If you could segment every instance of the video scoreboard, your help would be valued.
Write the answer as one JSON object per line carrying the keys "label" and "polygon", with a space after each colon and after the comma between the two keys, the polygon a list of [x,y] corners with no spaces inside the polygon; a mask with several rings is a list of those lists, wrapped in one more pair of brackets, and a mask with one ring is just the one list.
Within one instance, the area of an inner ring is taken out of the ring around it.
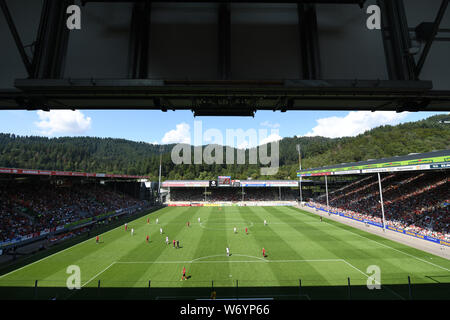
{"label": "video scoreboard", "polygon": [[228,186],[229,188],[232,184],[231,179],[231,176],[219,176],[217,185],[220,187]]}

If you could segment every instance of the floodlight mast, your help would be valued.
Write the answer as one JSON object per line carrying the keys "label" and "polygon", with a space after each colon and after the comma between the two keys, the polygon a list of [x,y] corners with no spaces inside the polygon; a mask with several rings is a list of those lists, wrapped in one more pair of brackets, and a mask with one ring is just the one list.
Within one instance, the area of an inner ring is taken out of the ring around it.
{"label": "floodlight mast", "polygon": [[326,194],[327,210],[330,215],[329,210],[329,202],[328,191],[327,176],[326,174],[325,176],[325,180]]}
{"label": "floodlight mast", "polygon": [[161,204],[162,204],[161,187],[161,178],[162,162],[162,153],[160,153],[160,159],[159,172],[159,176],[158,191],[158,195],[160,203]]}
{"label": "floodlight mast", "polygon": [[[301,148],[300,144],[297,144],[297,148],[299,159],[299,171],[303,170],[302,169],[301,162]],[[301,185],[302,179],[301,173],[300,172],[299,181],[299,188],[300,204],[302,204],[302,189]]]}
{"label": "floodlight mast", "polygon": [[386,229],[386,225],[385,221],[384,208],[382,192],[382,188],[380,174],[378,171],[379,192],[380,190],[380,200],[382,215],[383,230],[385,233]]}

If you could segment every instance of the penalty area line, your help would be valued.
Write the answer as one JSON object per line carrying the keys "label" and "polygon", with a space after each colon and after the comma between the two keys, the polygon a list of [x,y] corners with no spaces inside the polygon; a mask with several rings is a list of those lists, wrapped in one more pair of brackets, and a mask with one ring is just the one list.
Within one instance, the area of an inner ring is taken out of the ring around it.
{"label": "penalty area line", "polygon": [[111,264],[100,272],[98,273],[82,285],[81,287],[83,287],[93,280],[97,277],[103,273],[115,264],[116,264],[116,262],[112,262]]}

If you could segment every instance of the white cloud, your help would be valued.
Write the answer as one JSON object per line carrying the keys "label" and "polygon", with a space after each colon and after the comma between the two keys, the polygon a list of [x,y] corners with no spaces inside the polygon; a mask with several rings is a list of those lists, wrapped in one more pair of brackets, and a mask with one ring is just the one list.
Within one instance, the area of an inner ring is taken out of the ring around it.
{"label": "white cloud", "polygon": [[260,141],[259,145],[263,145],[269,143],[277,141],[282,139],[282,138],[279,134],[275,133],[271,133],[270,135]]}
{"label": "white cloud", "polygon": [[191,139],[190,138],[190,126],[186,123],[181,123],[176,125],[176,129],[171,130],[165,133],[165,134],[161,141],[165,144],[178,143],[183,143],[190,144]]}
{"label": "white cloud", "polygon": [[73,111],[69,110],[53,110],[46,112],[39,110],[37,114],[40,120],[34,124],[39,128],[41,133],[45,135],[64,134],[81,134],[87,131],[91,128],[92,119],[90,117],[86,117],[83,113],[78,110]]}
{"label": "white cloud", "polygon": [[394,125],[400,123],[408,114],[407,112],[397,113],[394,111],[380,111],[376,112],[364,111],[351,111],[346,116],[340,117],[335,116],[331,117],[323,118],[317,120],[317,125],[309,132],[304,136],[320,136],[332,138],[351,136],[355,136],[373,128],[383,125]]}
{"label": "white cloud", "polygon": [[261,126],[263,126],[271,128],[279,128],[280,126],[280,124],[278,123],[274,123],[274,124],[269,121],[263,121],[265,122],[261,122],[260,125]]}

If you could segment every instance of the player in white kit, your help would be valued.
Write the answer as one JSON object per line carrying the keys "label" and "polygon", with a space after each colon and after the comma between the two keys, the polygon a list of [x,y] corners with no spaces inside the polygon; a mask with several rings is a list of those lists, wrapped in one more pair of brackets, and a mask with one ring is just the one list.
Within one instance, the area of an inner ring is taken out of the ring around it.
{"label": "player in white kit", "polygon": [[134,229],[132,227],[131,231],[131,235],[134,235]]}
{"label": "player in white kit", "polygon": [[164,233],[163,232],[162,228],[160,228],[160,234]]}
{"label": "player in white kit", "polygon": [[228,246],[226,249],[227,255],[228,257],[230,255],[229,252],[230,254]]}

